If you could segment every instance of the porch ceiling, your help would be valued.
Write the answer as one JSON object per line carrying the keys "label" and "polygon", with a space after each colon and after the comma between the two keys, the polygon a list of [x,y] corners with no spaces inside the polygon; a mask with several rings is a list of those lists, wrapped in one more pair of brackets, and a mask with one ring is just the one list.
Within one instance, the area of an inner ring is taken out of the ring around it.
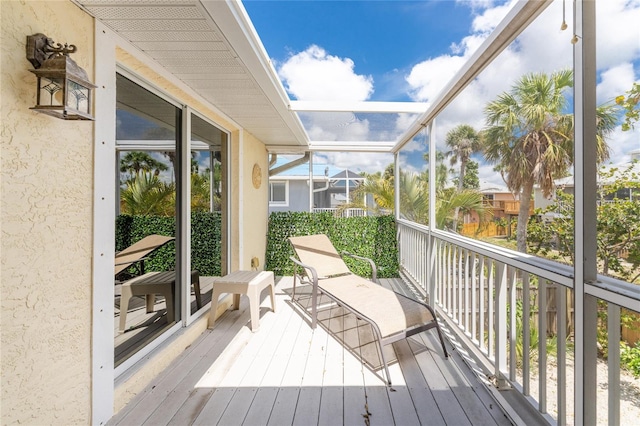
{"label": "porch ceiling", "polygon": [[186,0],[74,0],[77,4],[170,72],[234,121],[261,140],[268,146],[302,151],[308,147],[308,137],[297,114],[289,109],[289,99],[280,82],[258,37],[241,4],[237,2]]}
{"label": "porch ceiling", "polygon": [[[404,129],[397,129],[396,121],[400,114],[415,118],[426,111],[427,104],[410,102],[303,102],[290,100],[240,0],[72,0],[188,86],[238,124],[264,142],[271,152],[294,153],[305,151],[346,151],[389,152],[397,143]],[[363,136],[360,128],[363,122],[370,130]]]}

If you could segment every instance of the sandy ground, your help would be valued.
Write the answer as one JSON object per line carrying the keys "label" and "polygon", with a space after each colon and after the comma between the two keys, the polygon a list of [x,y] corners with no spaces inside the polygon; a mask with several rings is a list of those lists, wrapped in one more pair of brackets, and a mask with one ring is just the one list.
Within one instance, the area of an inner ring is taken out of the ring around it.
{"label": "sandy ground", "polygon": [[[620,379],[620,425],[630,426],[635,425],[640,425],[640,378],[635,378],[625,370],[621,370]],[[608,405],[607,366],[606,362],[598,360],[597,369],[597,425],[608,425]],[[557,370],[554,358],[549,358],[547,378],[547,410],[555,419],[557,415]],[[567,378],[566,399],[567,425],[574,425],[574,417],[573,413],[574,401],[573,382],[574,384],[573,365],[572,359],[567,362],[571,362],[566,371]],[[531,377],[530,386],[532,395],[538,400],[538,382],[537,377]]]}

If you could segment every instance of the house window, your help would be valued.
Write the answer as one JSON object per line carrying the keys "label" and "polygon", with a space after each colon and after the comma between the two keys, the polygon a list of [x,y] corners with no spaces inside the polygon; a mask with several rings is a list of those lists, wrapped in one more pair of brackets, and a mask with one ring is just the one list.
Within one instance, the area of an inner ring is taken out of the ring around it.
{"label": "house window", "polygon": [[270,182],[269,189],[269,203],[272,205],[288,205],[288,186],[286,181],[276,181]]}

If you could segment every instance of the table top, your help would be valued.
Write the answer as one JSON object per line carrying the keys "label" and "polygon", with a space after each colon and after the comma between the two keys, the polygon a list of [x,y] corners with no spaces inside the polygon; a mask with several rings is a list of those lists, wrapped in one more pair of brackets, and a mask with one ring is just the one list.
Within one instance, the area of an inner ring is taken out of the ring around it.
{"label": "table top", "polygon": [[235,271],[225,276],[215,279],[214,282],[227,283],[247,283],[257,278],[261,275],[273,275],[273,271],[246,271],[238,270],[240,271]]}

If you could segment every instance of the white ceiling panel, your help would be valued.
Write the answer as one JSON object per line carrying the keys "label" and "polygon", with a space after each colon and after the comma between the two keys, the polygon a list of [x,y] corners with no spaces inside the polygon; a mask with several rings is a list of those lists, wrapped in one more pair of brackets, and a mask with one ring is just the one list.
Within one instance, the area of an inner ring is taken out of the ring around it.
{"label": "white ceiling panel", "polygon": [[240,2],[196,0],[186,1],[164,0],[76,0],[74,1],[134,46],[146,54],[209,102],[268,145],[308,147],[308,138],[297,114],[289,109],[289,100]]}
{"label": "white ceiling panel", "polygon": [[[196,42],[200,41],[205,42],[222,42],[223,40],[220,35],[213,31],[191,32],[179,32],[157,31],[137,31],[133,30],[120,33],[128,40],[136,42],[144,41],[161,43],[166,42]],[[213,46],[218,46],[217,43],[210,45],[209,43],[205,46],[200,46],[201,49],[210,48]],[[227,50],[227,45],[223,45],[218,47],[221,49]]]}

